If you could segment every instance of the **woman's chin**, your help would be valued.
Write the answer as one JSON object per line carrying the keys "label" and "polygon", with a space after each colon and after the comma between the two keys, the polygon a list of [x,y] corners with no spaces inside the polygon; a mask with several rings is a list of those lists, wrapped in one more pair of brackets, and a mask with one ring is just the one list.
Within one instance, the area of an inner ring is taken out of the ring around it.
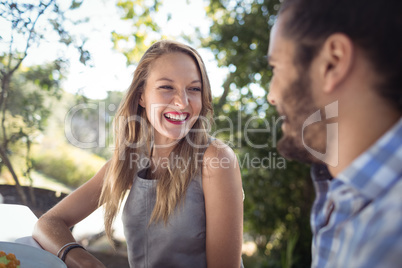
{"label": "woman's chin", "polygon": [[184,138],[188,132],[184,133],[171,133],[164,135],[158,139],[156,144],[163,146],[169,147],[177,144],[180,140]]}

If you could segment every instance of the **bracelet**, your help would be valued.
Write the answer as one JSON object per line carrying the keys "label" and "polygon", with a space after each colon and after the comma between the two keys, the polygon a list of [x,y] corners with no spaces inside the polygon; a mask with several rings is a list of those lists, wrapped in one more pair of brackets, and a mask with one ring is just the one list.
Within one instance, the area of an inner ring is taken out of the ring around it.
{"label": "bracelet", "polygon": [[59,257],[61,256],[59,256],[63,249],[64,249],[68,246],[73,245],[78,245],[78,243],[76,242],[71,242],[69,243],[68,243],[61,247],[59,251],[57,253],[57,257],[61,258]]}
{"label": "bracelet", "polygon": [[66,257],[68,253],[71,249],[77,248],[81,248],[85,250],[87,250],[84,247],[78,244],[73,244],[75,245],[72,245],[65,249],[65,250],[62,255],[61,259],[64,263],[66,258]]}

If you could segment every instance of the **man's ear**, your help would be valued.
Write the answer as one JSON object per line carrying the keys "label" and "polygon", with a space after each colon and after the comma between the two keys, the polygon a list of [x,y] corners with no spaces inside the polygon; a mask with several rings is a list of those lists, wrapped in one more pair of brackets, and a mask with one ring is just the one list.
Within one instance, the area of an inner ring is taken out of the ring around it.
{"label": "man's ear", "polygon": [[352,67],[353,61],[354,47],[352,42],[349,37],[343,34],[339,33],[335,33],[328,37],[323,46],[320,53],[321,58],[319,70],[323,83],[323,87],[324,92],[329,93],[335,90],[339,84],[343,82],[347,77],[349,72]]}

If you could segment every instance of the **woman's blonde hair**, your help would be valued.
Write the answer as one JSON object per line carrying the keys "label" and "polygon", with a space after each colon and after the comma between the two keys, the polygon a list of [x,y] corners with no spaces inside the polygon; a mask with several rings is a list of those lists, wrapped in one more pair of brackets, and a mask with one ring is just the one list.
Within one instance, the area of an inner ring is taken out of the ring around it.
{"label": "woman's blonde hair", "polygon": [[176,161],[170,161],[167,168],[158,170],[156,174],[157,183],[156,202],[151,218],[150,223],[162,220],[167,223],[170,216],[182,199],[192,178],[200,169],[202,160],[195,157],[201,155],[208,143],[208,129],[213,111],[210,85],[205,66],[197,51],[186,45],[172,41],[163,40],[152,45],[145,53],[141,59],[134,73],[134,77],[126,95],[123,99],[115,116],[114,124],[116,133],[115,140],[115,151],[107,169],[99,202],[100,205],[104,205],[104,218],[106,234],[110,241],[112,237],[112,225],[127,190],[133,182],[136,173],[142,167],[138,161],[132,162],[134,156],[136,160],[146,157],[151,158],[151,149],[152,143],[151,126],[147,118],[145,109],[139,105],[140,96],[144,91],[148,76],[152,69],[152,63],[161,56],[170,53],[183,53],[190,56],[194,61],[200,73],[202,86],[202,107],[199,117],[187,135],[179,141],[170,154],[169,159],[179,159],[189,161],[188,168],[183,169]]}

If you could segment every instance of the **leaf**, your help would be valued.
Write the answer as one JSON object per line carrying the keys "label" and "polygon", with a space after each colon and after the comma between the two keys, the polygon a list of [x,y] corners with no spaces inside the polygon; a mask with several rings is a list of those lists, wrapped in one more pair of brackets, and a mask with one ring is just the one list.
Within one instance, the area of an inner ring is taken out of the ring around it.
{"label": "leaf", "polygon": [[73,0],[69,9],[79,9],[77,8],[81,7],[82,4],[84,0],[79,1]]}

